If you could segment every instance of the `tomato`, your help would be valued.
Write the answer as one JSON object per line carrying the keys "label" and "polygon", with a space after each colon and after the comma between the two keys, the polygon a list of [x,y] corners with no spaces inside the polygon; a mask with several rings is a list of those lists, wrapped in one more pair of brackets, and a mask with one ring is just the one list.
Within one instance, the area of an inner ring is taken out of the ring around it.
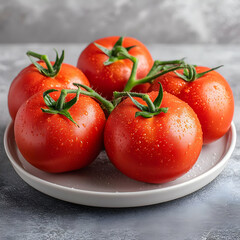
{"label": "tomato", "polygon": [[[93,43],[91,43],[85,48],[79,57],[77,65],[78,68],[81,69],[88,79],[92,88],[96,91],[102,94],[102,96],[110,100],[113,98],[113,91],[123,91],[124,88],[131,74],[133,63],[128,59],[121,59],[114,62],[108,65],[103,65],[110,58]],[[145,45],[139,41],[133,38],[129,37],[125,37],[123,40],[122,45],[125,49],[132,46],[135,46],[127,52],[131,55],[139,59],[137,70],[137,79],[143,78],[147,75],[153,64],[153,60],[151,55]],[[112,37],[108,37],[97,40],[94,42],[110,50],[114,47],[119,38],[117,35]],[[135,88],[139,91],[146,92],[151,84],[147,83]]]}
{"label": "tomato", "polygon": [[[164,90],[178,97],[190,105],[196,113],[200,121],[202,127],[204,144],[210,143],[222,137],[229,129],[233,118],[234,108],[234,100],[232,91],[227,81],[216,71],[212,71],[207,73],[201,77],[191,82],[187,82],[180,78],[173,72],[168,73],[159,77],[160,78],[155,79],[149,91],[155,91],[159,89],[159,81],[162,85]],[[210,70],[206,67],[196,66],[196,72],[200,73]],[[183,70],[178,70],[177,73],[183,73]]]}
{"label": "tomato", "polygon": [[[80,95],[78,100],[68,111],[79,127],[66,117],[60,114],[51,114],[43,112],[40,108],[47,109],[46,105],[43,99],[42,91],[37,93],[27,100],[20,108],[15,119],[14,128],[15,137],[18,148],[25,159],[34,166],[42,170],[53,173],[64,172],[79,169],[91,163],[97,156],[100,152],[103,146],[103,134],[104,126],[106,121],[104,113],[99,104],[94,100],[91,97]],[[60,92],[53,92],[49,94],[55,101],[59,98]],[[74,97],[74,93],[66,95],[66,101],[70,101]]]}
{"label": "tomato", "polygon": [[[197,117],[193,110],[184,102],[171,94],[164,92],[161,107],[168,108],[167,114],[162,112],[157,115],[150,118],[145,118],[141,116],[134,117],[139,110],[129,98],[122,101],[112,112],[107,120],[104,132],[104,143],[107,154],[112,163],[123,173],[129,177],[139,181],[151,183],[162,183],[171,181],[179,177],[188,171],[194,164],[197,160],[202,147],[202,133],[201,126]],[[148,94],[152,101],[156,99],[158,92],[152,92]],[[146,105],[142,99],[134,97],[138,102]]]}
{"label": "tomato", "polygon": [[[46,76],[39,71],[33,64],[23,69],[16,77],[11,84],[8,95],[8,106],[10,114],[13,120],[14,120],[17,112],[20,106],[29,98],[37,92],[51,88],[78,88],[71,84],[75,82],[90,86],[88,80],[84,74],[77,68],[71,65],[64,63],[62,63],[60,70],[56,76],[52,77]],[[41,61],[37,63],[45,68],[47,67],[45,62]],[[55,62],[51,62],[52,66]]]}

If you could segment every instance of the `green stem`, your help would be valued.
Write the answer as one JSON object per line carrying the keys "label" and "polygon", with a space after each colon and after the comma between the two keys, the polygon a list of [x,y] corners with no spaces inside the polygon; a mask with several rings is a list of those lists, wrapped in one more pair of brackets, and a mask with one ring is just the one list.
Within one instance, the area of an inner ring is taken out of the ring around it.
{"label": "green stem", "polygon": [[124,91],[131,91],[135,86],[146,83],[151,83],[152,81],[160,76],[161,76],[169,72],[171,72],[179,69],[183,69],[185,67],[183,66],[175,66],[177,67],[170,68],[166,70],[160,72],[154,75],[144,77],[144,78],[136,80],[137,79],[129,79],[129,80],[126,85],[124,89]]}
{"label": "green stem", "polygon": [[98,100],[101,104],[107,111],[109,114],[113,111],[114,107],[114,106],[111,102],[107,100],[99,94],[89,87],[78,83],[73,83],[75,86],[84,88],[85,90],[86,88],[86,91],[82,90],[80,90],[80,94],[92,97]]}
{"label": "green stem", "polygon": [[50,73],[53,73],[54,71],[53,67],[47,55],[43,55],[30,51],[28,51],[27,54],[30,58],[30,56],[40,59],[38,60],[43,60],[45,62]]}
{"label": "green stem", "polygon": [[26,54],[29,56],[31,56],[36,58],[41,59],[43,55],[30,51],[29,50]]}
{"label": "green stem", "polygon": [[184,62],[184,58],[179,60],[175,60],[161,61],[157,60],[155,61],[157,65],[172,65],[183,64]]}
{"label": "green stem", "polygon": [[134,85],[135,85],[136,79],[135,81],[136,77],[138,64],[138,59],[132,56],[130,57],[132,58],[128,58],[133,62],[133,65],[130,77],[126,85],[125,86],[123,91],[131,91]]}
{"label": "green stem", "polygon": [[181,69],[185,68],[185,66],[175,66],[177,67],[170,68],[154,75],[152,76],[148,76],[144,78],[140,79],[136,81],[136,85],[146,83],[151,83],[152,81],[160,76],[161,76],[169,72],[170,72]]}
{"label": "green stem", "polygon": [[184,59],[179,59],[181,60],[175,60],[163,61],[155,60],[153,65],[147,76],[155,75],[157,73],[162,70],[163,70],[164,67],[162,66],[171,65],[177,65],[184,64]]}
{"label": "green stem", "polygon": [[64,88],[62,91],[61,89],[61,93],[60,96],[57,101],[56,104],[56,109],[60,111],[63,109],[64,101],[65,103],[65,97],[67,96],[67,92]]}
{"label": "green stem", "polygon": [[179,64],[183,63],[183,60],[179,60],[163,61],[155,61],[155,65],[152,68],[147,76],[141,79],[136,79],[137,70],[138,64],[138,59],[134,57],[127,53],[127,55],[125,52],[121,52],[122,55],[129,59],[133,62],[133,66],[132,69],[131,74],[128,81],[125,86],[123,91],[126,92],[130,92],[135,86],[146,83],[151,83],[154,79],[167,73],[175,70],[182,69],[185,67],[183,66],[177,66],[163,70],[164,71],[159,72],[161,69],[158,68],[161,67],[161,66],[171,64]]}
{"label": "green stem", "polygon": [[[48,77],[55,77],[58,73],[60,70],[62,63],[64,59],[64,51],[62,51],[62,54],[60,58],[59,59],[58,54],[56,50],[55,49],[56,53],[56,59],[54,65],[52,65],[47,55],[44,55],[40,54],[30,51],[29,51],[26,53],[29,58],[31,61],[39,71],[42,74]],[[36,58],[40,60],[44,61],[47,67],[48,68],[45,68],[38,63],[33,60],[32,57]]]}
{"label": "green stem", "polygon": [[149,96],[150,95],[144,94],[142,98],[147,104],[150,112],[153,113],[157,110],[156,109],[154,105]]}
{"label": "green stem", "polygon": [[54,70],[52,65],[47,55],[42,55],[41,59],[45,62],[50,73],[54,73]]}
{"label": "green stem", "polygon": [[67,94],[72,93],[73,93],[77,94],[78,92],[77,90],[71,89],[62,89],[61,92],[60,96],[57,101],[56,104],[55,108],[60,111],[64,108],[65,100],[65,99],[67,95]]}
{"label": "green stem", "polygon": [[[126,96],[128,96],[128,92],[119,92],[115,91],[113,94],[115,99],[120,98]],[[141,93],[131,92],[131,96],[133,97],[137,97],[142,98],[143,94]]]}
{"label": "green stem", "polygon": [[134,57],[135,56],[130,55],[126,49],[127,48],[121,47],[123,46],[119,46],[114,49],[115,53],[116,56],[121,57],[121,56],[132,61],[133,65],[132,69],[131,74],[127,83],[123,91],[130,91],[132,89],[132,85],[136,84],[135,83],[136,76],[137,72],[138,62],[138,58]]}

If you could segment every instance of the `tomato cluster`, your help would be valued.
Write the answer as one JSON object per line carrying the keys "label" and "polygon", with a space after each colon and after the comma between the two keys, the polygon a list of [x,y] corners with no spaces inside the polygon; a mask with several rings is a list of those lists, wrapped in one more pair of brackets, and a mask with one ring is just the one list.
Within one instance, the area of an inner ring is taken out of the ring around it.
{"label": "tomato cluster", "polygon": [[[229,129],[233,117],[234,105],[233,95],[230,86],[222,76],[213,69],[186,64],[183,60],[161,61],[153,60],[147,48],[138,40],[128,37],[106,37],[89,44],[81,53],[76,67],[63,63],[64,51],[59,58],[57,53],[55,62],[50,62],[47,56],[31,52],[27,53],[33,63],[21,71],[13,81],[9,90],[8,101],[9,111],[14,123],[14,131],[16,143],[24,158],[34,166],[48,172],[57,173],[76,170],[86,166],[93,161],[104,147],[110,161],[123,173],[133,179],[149,183],[162,183],[172,181],[189,171],[198,159],[203,144],[208,144],[222,137]],[[37,58],[41,61],[34,62],[33,57]]]}

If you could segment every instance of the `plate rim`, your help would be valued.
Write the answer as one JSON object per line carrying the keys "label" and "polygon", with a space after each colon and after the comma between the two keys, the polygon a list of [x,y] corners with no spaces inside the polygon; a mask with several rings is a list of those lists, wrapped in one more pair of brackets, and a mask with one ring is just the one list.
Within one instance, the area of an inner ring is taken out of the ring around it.
{"label": "plate rim", "polygon": [[[171,191],[178,190],[193,184],[198,183],[212,175],[220,169],[219,173],[211,180],[199,188],[198,188],[190,192],[194,192],[199,189],[208,184],[220,174],[228,160],[229,160],[232,153],[234,149],[236,144],[236,140],[237,136],[236,129],[234,122],[232,120],[231,126],[228,132],[229,136],[230,134],[228,141],[230,144],[227,150],[224,154],[220,161],[207,171],[196,177],[185,182],[163,188],[159,188],[146,190],[125,192],[103,192],[99,191],[87,190],[72,188],[58,184],[47,181],[32,174],[27,171],[16,162],[10,151],[8,143],[9,133],[13,127],[14,123],[12,122],[8,123],[4,133],[4,145],[5,151],[13,167],[19,176],[22,177],[19,173],[26,175],[29,179],[33,179],[34,181],[52,188],[52,187],[56,189],[77,194],[89,195],[99,197],[131,197],[135,196],[136,197],[163,193],[167,191]],[[31,186],[39,191],[44,192],[29,184],[31,183],[26,182]],[[149,203],[144,205],[150,205]],[[88,205],[87,203],[83,205]],[[177,197],[171,200],[178,198]],[[25,182],[27,181],[23,179]],[[188,194],[182,195],[184,196]]]}

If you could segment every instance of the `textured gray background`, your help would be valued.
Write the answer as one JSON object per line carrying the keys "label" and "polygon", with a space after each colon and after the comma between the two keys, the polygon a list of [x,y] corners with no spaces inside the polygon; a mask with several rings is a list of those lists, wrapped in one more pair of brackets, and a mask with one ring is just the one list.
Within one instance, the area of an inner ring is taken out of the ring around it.
{"label": "textured gray background", "polygon": [[69,42],[89,42],[108,35],[118,35],[133,36],[146,43],[240,43],[240,1],[238,0],[173,0],[114,0],[86,0],[49,0],[0,0],[0,43],[14,43],[37,42],[45,43],[54,42],[58,42],[62,43]]}

